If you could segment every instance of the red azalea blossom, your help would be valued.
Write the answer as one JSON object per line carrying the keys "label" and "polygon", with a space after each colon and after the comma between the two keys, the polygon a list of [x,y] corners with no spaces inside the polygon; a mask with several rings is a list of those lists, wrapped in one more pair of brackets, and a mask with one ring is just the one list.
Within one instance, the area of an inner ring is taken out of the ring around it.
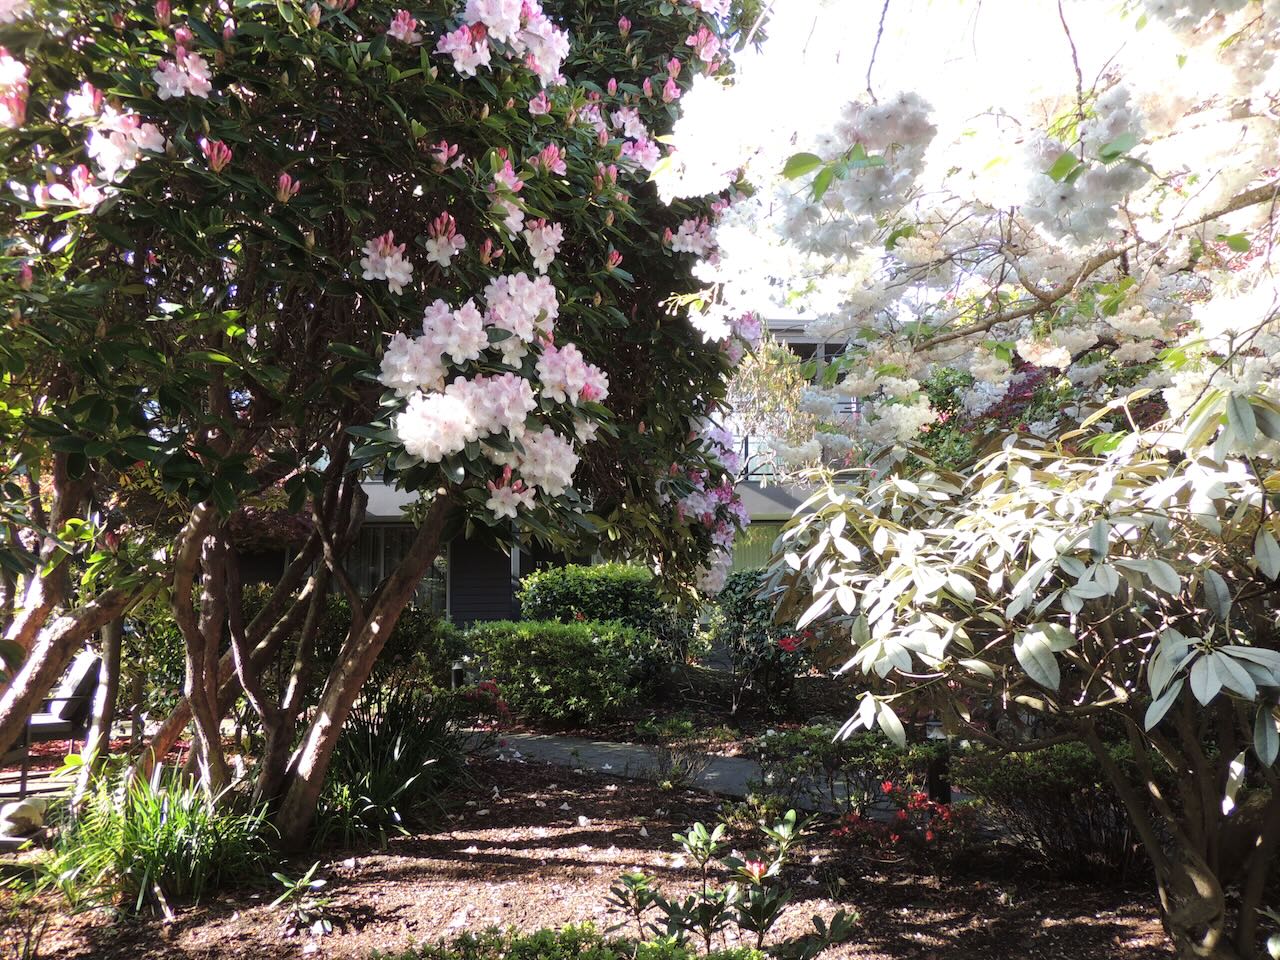
{"label": "red azalea blossom", "polygon": [[801,638],[793,635],[780,638],[777,645],[784,651],[788,653],[793,653],[801,646],[802,642]]}

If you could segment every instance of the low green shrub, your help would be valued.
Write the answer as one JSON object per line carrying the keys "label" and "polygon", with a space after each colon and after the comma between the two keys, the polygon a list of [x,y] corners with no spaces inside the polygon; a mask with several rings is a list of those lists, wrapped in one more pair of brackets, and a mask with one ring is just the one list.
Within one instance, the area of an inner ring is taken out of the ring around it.
{"label": "low green shrub", "polygon": [[595,565],[570,565],[536,571],[521,580],[519,599],[522,618],[534,620],[556,620],[563,623],[586,621],[617,621],[653,636],[672,661],[683,662],[688,658],[695,631],[693,620],[682,616],[660,593],[657,580],[649,569],[627,564],[608,563]]}
{"label": "low green shrub", "polygon": [[[666,940],[636,944],[603,936],[590,924],[567,926],[559,930],[546,929],[526,934],[511,930],[502,931],[495,929],[477,933],[466,933],[451,942],[416,946],[395,954],[373,953],[373,960],[696,960],[700,955],[690,947]],[[708,960],[767,960],[762,952],[745,948],[732,948],[707,954]]]}
{"label": "low green shrub", "polygon": [[117,906],[128,912],[138,912],[149,904],[167,911],[174,901],[197,900],[209,889],[263,875],[270,855],[269,840],[274,831],[266,819],[265,808],[238,812],[229,795],[212,804],[198,786],[171,775],[155,785],[140,779],[125,787],[112,778],[99,777],[76,818],[62,821],[53,849],[42,865],[44,876],[75,906]]}
{"label": "low green shrub", "polygon": [[[1124,877],[1142,862],[1142,854],[1124,806],[1087,746],[1077,743],[1063,743],[1029,753],[1005,754],[982,750],[965,751],[952,757],[951,773],[954,784],[980,801],[992,826],[1041,858],[1054,875],[1072,879],[1116,879]],[[1125,744],[1111,747],[1113,759],[1123,767],[1132,763],[1132,753]]]}
{"label": "low green shrub", "polygon": [[796,631],[792,625],[773,623],[773,603],[756,595],[761,583],[762,570],[749,570],[732,573],[716,600],[709,631],[713,644],[722,647],[729,657],[732,675],[730,710],[734,714],[747,705],[767,714],[783,713],[791,706],[796,676],[809,668],[811,661],[810,650],[813,638],[809,633]]}
{"label": "low green shrub", "polygon": [[661,656],[651,635],[617,623],[535,621],[497,622],[478,625],[468,631],[464,640],[478,660],[483,676],[496,682],[514,714],[528,719],[563,724],[588,724],[620,715],[649,695]]}
{"label": "low green shrub", "polygon": [[905,789],[917,789],[925,784],[929,765],[940,748],[930,744],[912,745],[903,751],[878,732],[865,732],[838,739],[838,725],[816,724],[795,730],[770,731],[752,741],[750,747],[759,760],[763,771],[765,791],[778,794],[789,805],[865,816],[873,805],[884,802],[886,782]]}
{"label": "low green shrub", "polygon": [[409,683],[383,687],[373,687],[359,700],[343,729],[332,759],[317,813],[316,845],[332,843],[347,847],[376,840],[384,845],[390,833],[405,833],[405,822],[440,804],[443,794],[465,776],[465,761],[470,736],[461,729],[462,708],[456,695]]}

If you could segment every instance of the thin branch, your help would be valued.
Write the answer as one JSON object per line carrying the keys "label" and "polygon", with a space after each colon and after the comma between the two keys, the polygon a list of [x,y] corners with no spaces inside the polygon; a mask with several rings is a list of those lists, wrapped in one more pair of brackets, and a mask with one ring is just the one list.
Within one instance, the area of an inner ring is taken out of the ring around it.
{"label": "thin branch", "polygon": [[887,14],[891,0],[885,0],[881,12],[877,30],[866,74],[866,91],[873,104],[878,102],[872,88],[872,73],[884,31]]}

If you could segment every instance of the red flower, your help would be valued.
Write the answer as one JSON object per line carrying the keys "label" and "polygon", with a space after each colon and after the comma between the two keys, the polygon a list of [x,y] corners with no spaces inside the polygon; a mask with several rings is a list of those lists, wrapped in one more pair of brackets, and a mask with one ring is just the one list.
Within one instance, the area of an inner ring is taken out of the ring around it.
{"label": "red flower", "polygon": [[792,635],[783,637],[778,640],[778,645],[784,652],[793,653],[802,645],[802,641],[800,637]]}
{"label": "red flower", "polygon": [[886,794],[892,794],[896,788],[891,780],[887,780],[881,783],[881,791]]}

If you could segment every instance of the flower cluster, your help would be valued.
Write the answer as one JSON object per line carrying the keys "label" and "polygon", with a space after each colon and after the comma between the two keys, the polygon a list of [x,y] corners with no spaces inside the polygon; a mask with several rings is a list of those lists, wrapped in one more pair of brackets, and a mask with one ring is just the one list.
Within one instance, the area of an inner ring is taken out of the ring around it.
{"label": "flower cluster", "polygon": [[174,59],[162,61],[152,74],[152,78],[157,84],[157,96],[162,100],[184,97],[188,95],[207,99],[212,89],[211,74],[208,63],[201,55],[192,52],[180,45],[175,51]]}
{"label": "flower cluster", "polygon": [[448,212],[443,212],[432,224],[429,231],[429,237],[425,244],[428,261],[436,263],[445,268],[449,267],[452,259],[466,247],[466,239],[457,231],[456,222]]}
{"label": "flower cluster", "polygon": [[463,15],[463,25],[440,38],[436,48],[438,52],[452,56],[455,70],[463,76],[475,76],[479,67],[489,65],[491,57],[491,42],[501,44],[500,52],[518,58],[538,76],[544,86],[560,82],[560,68],[569,51],[569,38],[567,32],[556,27],[544,13],[538,0],[468,0]]}
{"label": "flower cluster", "polygon": [[535,269],[544,274],[554,259],[563,240],[563,227],[557,223],[548,223],[544,220],[539,219],[528,222],[523,232],[523,237],[528,245]]}
{"label": "flower cluster", "polygon": [[396,244],[393,230],[366,242],[362,251],[364,255],[360,261],[364,280],[385,280],[391,293],[401,294],[405,285],[410,282],[412,274],[412,266],[404,256],[406,244]]}

